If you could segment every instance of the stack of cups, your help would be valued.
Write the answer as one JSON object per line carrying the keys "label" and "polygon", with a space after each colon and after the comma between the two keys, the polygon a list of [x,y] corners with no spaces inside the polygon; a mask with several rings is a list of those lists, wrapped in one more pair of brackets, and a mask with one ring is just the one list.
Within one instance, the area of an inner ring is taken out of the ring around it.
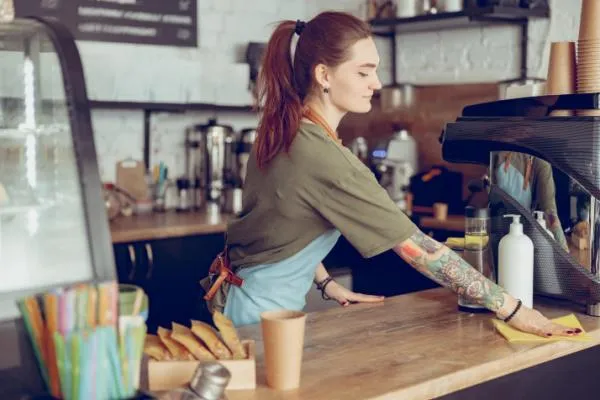
{"label": "stack of cups", "polygon": [[[545,91],[546,95],[551,95],[572,94],[576,92],[576,49],[575,42],[552,42],[550,49],[550,56],[548,68],[548,72]],[[573,114],[571,110],[555,110],[549,115],[554,116],[570,116]]]}
{"label": "stack of cups", "polygon": [[[579,31],[577,55],[577,93],[595,93],[600,92],[600,22],[600,0],[583,0],[582,5]],[[592,116],[600,116],[600,110],[580,110],[577,115]]]}

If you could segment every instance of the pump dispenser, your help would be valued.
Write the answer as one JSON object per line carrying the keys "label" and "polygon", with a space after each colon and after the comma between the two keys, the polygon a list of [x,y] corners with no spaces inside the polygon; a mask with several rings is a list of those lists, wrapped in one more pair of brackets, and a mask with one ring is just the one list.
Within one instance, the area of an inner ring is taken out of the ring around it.
{"label": "pump dispenser", "polygon": [[524,305],[531,308],[533,305],[534,251],[533,243],[529,237],[523,233],[523,226],[520,222],[520,215],[512,214],[506,214],[504,218],[513,218],[509,233],[504,236],[500,241],[498,255],[498,283],[502,287],[512,296],[522,301]]}
{"label": "pump dispenser", "polygon": [[547,228],[546,223],[544,216],[544,212],[542,211],[534,211],[533,213],[539,225],[554,239],[554,236],[552,232]]}

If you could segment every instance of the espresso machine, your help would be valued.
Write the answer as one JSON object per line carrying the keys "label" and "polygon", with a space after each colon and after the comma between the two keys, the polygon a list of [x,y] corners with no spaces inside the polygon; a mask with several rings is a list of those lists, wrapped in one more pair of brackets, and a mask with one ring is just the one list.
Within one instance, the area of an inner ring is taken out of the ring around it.
{"label": "espresso machine", "polygon": [[[569,185],[558,185],[556,174],[544,184],[555,184],[558,214],[567,217],[563,227],[570,245],[568,251],[564,249],[537,223],[531,210],[524,208],[519,201],[500,188],[494,179],[490,179],[489,196],[491,219],[490,241],[496,258],[500,238],[508,231],[509,221],[501,216],[508,214],[519,214],[526,233],[534,243],[535,255],[534,290],[536,294],[566,299],[585,306],[589,315],[600,316],[600,137],[600,117],[577,115],[579,110],[598,110],[600,106],[600,94],[590,93],[520,98],[473,105],[464,108],[461,116],[454,122],[447,124],[441,138],[443,158],[450,162],[489,165],[491,173],[497,168],[498,152],[521,153],[544,160],[568,179]],[[550,116],[555,110],[569,110],[573,116]],[[579,237],[576,246],[573,237]]]}
{"label": "espresso machine", "polygon": [[406,129],[400,129],[391,136],[377,145],[371,152],[371,168],[382,187],[385,188],[391,198],[403,211],[407,211],[407,196],[410,184],[410,179],[418,170],[417,151],[416,144],[414,140]]}

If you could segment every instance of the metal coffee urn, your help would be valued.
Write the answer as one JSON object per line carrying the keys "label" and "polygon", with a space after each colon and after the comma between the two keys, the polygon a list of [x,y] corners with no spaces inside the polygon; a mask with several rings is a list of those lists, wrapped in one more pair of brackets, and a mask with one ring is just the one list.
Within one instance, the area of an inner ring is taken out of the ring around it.
{"label": "metal coffee urn", "polygon": [[187,174],[194,176],[193,181],[198,182],[203,189],[207,201],[218,203],[222,201],[222,197],[225,184],[226,162],[229,162],[230,158],[228,154],[234,132],[231,126],[218,124],[216,119],[210,119],[207,124],[194,125],[188,133],[188,140],[186,144],[188,149]]}

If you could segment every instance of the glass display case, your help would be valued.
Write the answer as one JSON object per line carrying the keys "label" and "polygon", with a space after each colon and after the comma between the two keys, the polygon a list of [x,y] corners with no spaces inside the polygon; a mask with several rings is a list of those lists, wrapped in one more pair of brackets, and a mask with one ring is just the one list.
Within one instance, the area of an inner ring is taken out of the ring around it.
{"label": "glass display case", "polygon": [[[9,380],[13,382],[19,368],[26,368],[27,350],[15,300],[29,294],[80,282],[115,279],[114,261],[92,134],[90,114],[81,62],[75,42],[69,32],[55,20],[31,19],[16,19],[0,22],[0,344],[0,388]],[[14,357],[4,350],[14,350]],[[6,377],[7,371],[12,371],[10,379]]]}

